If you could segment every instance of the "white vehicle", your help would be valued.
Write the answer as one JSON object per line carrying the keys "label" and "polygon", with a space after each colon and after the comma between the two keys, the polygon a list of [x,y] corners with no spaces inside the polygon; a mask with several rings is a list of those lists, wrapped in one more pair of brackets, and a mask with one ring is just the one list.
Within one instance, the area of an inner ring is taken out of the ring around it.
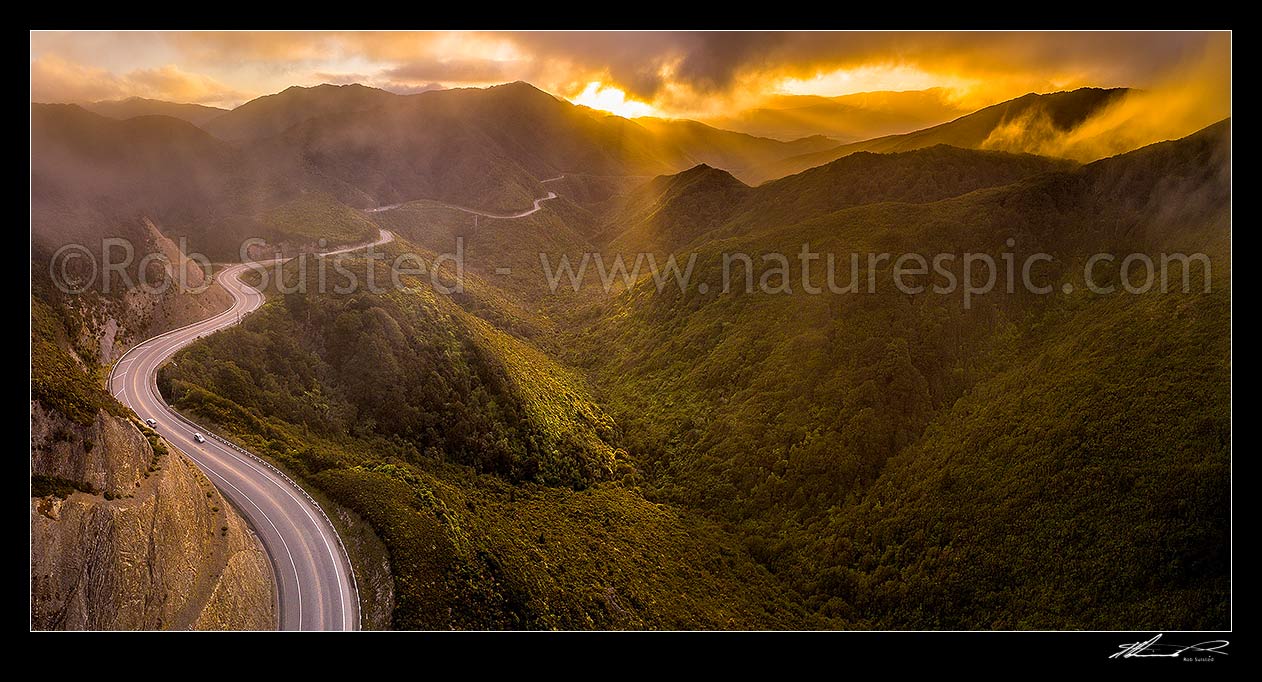
{"label": "white vehicle", "polygon": [[205,442],[205,438],[199,433],[194,433],[193,437],[196,442],[200,444]]}
{"label": "white vehicle", "polygon": [[145,420],[145,423],[151,428],[156,426],[156,422],[154,419],[150,418]]}

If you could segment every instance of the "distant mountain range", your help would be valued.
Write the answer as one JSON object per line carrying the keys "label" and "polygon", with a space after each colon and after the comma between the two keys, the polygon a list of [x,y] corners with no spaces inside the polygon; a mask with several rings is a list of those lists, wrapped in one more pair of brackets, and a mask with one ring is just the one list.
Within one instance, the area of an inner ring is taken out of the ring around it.
{"label": "distant mountain range", "polygon": [[600,183],[599,177],[647,178],[709,162],[739,173],[780,159],[826,149],[831,143],[822,137],[786,142],[719,130],[691,121],[632,121],[573,105],[521,82],[492,88],[448,90],[402,96],[358,85],[293,88],[251,101],[230,111],[137,99],[86,105],[32,105],[34,235],[39,242],[59,243],[132,222],[139,213],[153,218],[164,231],[189,237],[197,247],[225,257],[245,235],[268,235],[267,210],[309,191],[328,195],[349,206],[360,208],[424,198],[494,211],[517,211],[545,192],[537,181],[565,174],[579,182]]}
{"label": "distant mountain range", "polygon": [[[611,189],[705,165],[727,171],[748,186],[787,176],[860,151],[893,152],[940,145],[1020,151],[1023,138],[1011,129],[1037,114],[1048,134],[1069,130],[1123,95],[1125,90],[1082,89],[1071,92],[1024,96],[924,130],[841,145],[819,134],[788,141],[723,130],[697,121],[654,119],[630,120],[574,105],[521,82],[483,89],[468,88],[399,95],[361,85],[296,87],[251,101],[230,111],[135,98],[86,106],[32,104],[33,202],[36,241],[61,242],[80,231],[134,221],[139,213],[151,218],[166,232],[190,237],[195,246],[225,256],[244,236],[269,236],[268,210],[311,191],[355,208],[427,199],[496,211],[518,211],[546,192],[538,181],[565,175],[573,195],[606,196]],[[924,110],[923,100],[946,102],[941,93],[872,93],[824,100],[787,98],[776,105],[804,104],[812,111],[886,110],[908,112]]]}

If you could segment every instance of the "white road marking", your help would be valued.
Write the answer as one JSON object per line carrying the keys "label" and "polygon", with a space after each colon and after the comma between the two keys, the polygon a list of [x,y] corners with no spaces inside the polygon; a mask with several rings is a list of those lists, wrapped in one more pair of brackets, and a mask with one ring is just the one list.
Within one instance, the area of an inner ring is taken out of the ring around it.
{"label": "white road marking", "polygon": [[[206,472],[217,478],[237,492],[257,510],[273,529],[280,540],[293,569],[295,577],[295,588],[297,592],[298,612],[298,630],[302,631],[303,617],[301,578],[291,552],[285,540],[283,535],[267,513],[252,499],[230,481],[209,467],[205,467]],[[188,443],[187,439],[182,438],[183,442]]]}
{"label": "white road marking", "polygon": [[[289,486],[277,480],[259,467],[257,463],[242,458],[228,448],[220,447],[220,451],[235,459],[250,468],[262,472],[265,478],[282,490],[301,507],[315,527],[319,528],[321,525],[311,513],[308,505],[293,494]],[[346,614],[345,599],[341,582],[341,563],[334,554],[325,534],[319,533],[331,558],[334,562],[339,594],[339,609],[342,613],[344,623]]]}

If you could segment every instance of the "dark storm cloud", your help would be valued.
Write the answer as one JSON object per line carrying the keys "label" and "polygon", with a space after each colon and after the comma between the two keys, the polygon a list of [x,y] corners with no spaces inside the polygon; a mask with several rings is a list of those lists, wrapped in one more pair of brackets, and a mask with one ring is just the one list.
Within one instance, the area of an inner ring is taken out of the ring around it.
{"label": "dark storm cloud", "polygon": [[[593,81],[625,90],[631,97],[670,110],[687,112],[741,105],[778,90],[789,79],[805,80],[851,68],[923,75],[909,85],[895,77],[864,80],[865,86],[880,89],[905,89],[941,85],[990,90],[989,99],[1014,96],[1033,90],[1090,85],[1150,86],[1213,49],[1230,48],[1230,34],[1197,32],[1133,33],[775,32],[169,32],[138,34],[107,32],[36,32],[32,34],[32,90],[58,100],[102,92],[102,83],[112,83],[111,96],[129,93],[191,101],[217,96],[226,102],[242,93],[260,95],[317,79],[417,87],[439,82],[445,86],[526,80],[562,96],[576,96]],[[128,76],[163,69],[218,86],[202,88],[211,94],[188,94],[188,88],[135,84]]]}
{"label": "dark storm cloud", "polygon": [[[512,39],[531,53],[608,71],[613,80],[635,96],[651,100],[668,81],[686,85],[701,93],[727,89],[743,74],[770,73],[806,77],[845,67],[877,63],[905,64],[932,71],[954,71],[966,74],[1035,71],[1047,73],[1077,73],[1141,86],[1203,51],[1213,34],[1186,32],[1162,33],[982,33],[790,32],[567,33],[534,32],[513,34]],[[674,66],[668,77],[662,70]]]}

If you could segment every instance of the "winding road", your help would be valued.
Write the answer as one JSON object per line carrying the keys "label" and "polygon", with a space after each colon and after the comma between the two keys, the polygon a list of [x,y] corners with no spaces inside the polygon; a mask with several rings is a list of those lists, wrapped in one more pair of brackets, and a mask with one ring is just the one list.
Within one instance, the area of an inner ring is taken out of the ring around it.
{"label": "winding road", "polygon": [[[359,598],[353,570],[339,536],[320,506],[299,485],[275,467],[173,411],[156,389],[157,370],[181,349],[200,338],[239,323],[243,316],[263,306],[265,295],[239,278],[252,266],[270,266],[277,260],[232,265],[217,273],[218,283],[234,297],[231,308],[204,320],[156,336],[131,348],[114,366],[109,377],[109,391],[142,419],[154,419],[157,432],[197,464],[248,520],[268,554],[273,567],[279,606],[279,625],[282,630],[354,630],[360,627]],[[533,201],[532,208],[513,214],[497,214],[449,204],[444,206],[480,216],[503,219],[522,218],[540,210],[543,202],[557,198],[555,191]],[[391,232],[381,229],[379,240],[322,253],[323,257],[389,243],[394,237]],[[396,204],[364,210],[369,214],[389,210],[405,204]],[[195,442],[194,433],[204,434],[205,442]],[[540,182],[559,181],[563,175]]]}
{"label": "winding road", "polygon": [[[555,192],[549,191],[547,195],[533,200],[533,207],[517,213],[507,214],[500,214],[487,212],[458,205],[435,201],[430,202],[446,207],[479,216],[497,219],[515,219],[528,216],[540,210],[543,202],[559,197]],[[392,210],[413,202],[403,202],[364,209],[365,213],[377,213]],[[564,178],[564,174],[554,177],[539,181],[541,184],[560,180]]]}
{"label": "winding road", "polygon": [[[281,471],[181,416],[168,406],[156,388],[156,373],[175,353],[201,337],[239,323],[242,316],[259,308],[266,299],[262,293],[239,279],[251,264],[236,264],[219,272],[218,281],[234,298],[231,308],[207,319],[158,335],[130,349],[115,365],[108,380],[111,393],[143,419],[155,419],[157,432],[197,464],[248,520],[271,559],[279,604],[279,625],[282,630],[354,630],[360,627],[359,598],[353,571],[338,534],[317,502]],[[367,248],[367,243],[323,253],[327,256]],[[393,234],[383,229],[373,247],[393,241]],[[207,436],[204,443],[194,442],[195,431]],[[276,260],[256,263],[261,266],[273,264]]]}

